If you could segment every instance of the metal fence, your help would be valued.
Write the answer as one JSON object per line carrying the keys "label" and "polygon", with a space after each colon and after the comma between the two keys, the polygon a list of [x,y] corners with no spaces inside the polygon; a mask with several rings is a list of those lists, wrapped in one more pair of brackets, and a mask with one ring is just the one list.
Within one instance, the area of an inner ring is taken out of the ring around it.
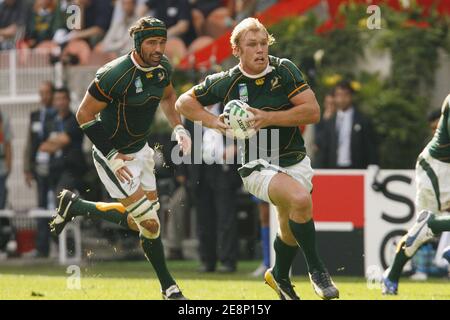
{"label": "metal fence", "polygon": [[13,155],[13,167],[7,183],[9,192],[7,207],[18,211],[27,210],[36,206],[36,193],[35,188],[29,188],[26,186],[23,172],[23,158],[27,136],[30,113],[39,107],[38,87],[41,82],[47,80],[54,81],[54,68],[49,62],[49,53],[41,50],[10,50],[8,51],[0,51],[0,111],[10,120],[13,137],[12,147]]}
{"label": "metal fence", "polygon": [[40,83],[45,80],[54,80],[54,68],[50,63],[49,52],[45,50],[36,50],[23,49],[19,50],[14,50],[0,51],[0,103],[13,101],[17,99],[28,102],[32,101],[37,99],[37,89]]}

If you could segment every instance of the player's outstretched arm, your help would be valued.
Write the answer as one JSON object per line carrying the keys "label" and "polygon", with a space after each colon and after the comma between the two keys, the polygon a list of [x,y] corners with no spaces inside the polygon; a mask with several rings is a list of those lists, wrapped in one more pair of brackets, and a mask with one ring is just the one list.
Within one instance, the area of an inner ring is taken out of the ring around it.
{"label": "player's outstretched arm", "polygon": [[306,89],[306,90],[296,95],[289,100],[294,106],[288,110],[280,111],[271,111],[269,112],[253,108],[248,108],[255,116],[248,120],[253,122],[253,128],[257,130],[265,127],[272,126],[291,127],[316,123],[320,121],[320,107],[315,97],[314,92],[310,89]]}
{"label": "player's outstretched arm", "polygon": [[188,119],[192,121],[199,121],[203,126],[219,130],[224,134],[227,129],[231,129],[222,121],[222,119],[207,111],[204,108],[198,101],[195,97],[192,88],[190,90],[181,95],[178,99],[175,106],[177,111]]}
{"label": "player's outstretched arm", "polygon": [[191,149],[191,139],[189,134],[185,128],[183,127],[180,115],[175,109],[175,105],[177,98],[176,93],[171,83],[165,88],[163,96],[160,105],[171,126],[174,130],[175,136],[178,143],[184,155],[189,154]]}
{"label": "player's outstretched arm", "polygon": [[172,85],[172,83],[165,88],[162,99],[161,100],[160,105],[172,128],[174,128],[178,125],[181,125],[182,123],[180,115],[175,109],[175,105],[177,98],[176,93]]}

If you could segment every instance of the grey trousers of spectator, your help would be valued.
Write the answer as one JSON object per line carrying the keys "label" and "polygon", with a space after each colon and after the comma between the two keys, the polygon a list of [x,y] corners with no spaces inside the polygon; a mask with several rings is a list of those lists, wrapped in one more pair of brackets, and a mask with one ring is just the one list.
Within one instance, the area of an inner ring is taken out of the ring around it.
{"label": "grey trousers of spectator", "polygon": [[185,233],[184,226],[185,228],[185,222],[187,217],[186,212],[189,207],[186,188],[183,186],[179,186],[174,192],[171,196],[167,206],[170,212],[167,218],[166,235],[166,244],[168,249],[182,249],[182,241],[184,237]]}
{"label": "grey trousers of spectator", "polygon": [[[47,257],[49,254],[50,234],[49,223],[50,219],[44,218],[38,218],[37,221],[36,250],[37,249],[38,256],[43,257]],[[38,199],[38,207],[42,209],[47,209],[49,205],[48,201],[49,199],[49,191],[52,190],[52,185],[50,177],[46,176],[36,176]]]}

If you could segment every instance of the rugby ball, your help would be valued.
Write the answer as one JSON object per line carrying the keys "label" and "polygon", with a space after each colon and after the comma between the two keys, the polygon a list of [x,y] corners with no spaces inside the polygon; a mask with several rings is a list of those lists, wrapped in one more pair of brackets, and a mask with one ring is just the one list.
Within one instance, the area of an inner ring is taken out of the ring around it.
{"label": "rugby ball", "polygon": [[249,106],[244,102],[238,99],[229,101],[225,106],[223,111],[224,117],[224,123],[231,127],[232,131],[234,137],[238,139],[247,139],[253,136],[257,132],[251,128],[251,121],[247,120],[252,117],[253,113],[249,110],[248,111]]}

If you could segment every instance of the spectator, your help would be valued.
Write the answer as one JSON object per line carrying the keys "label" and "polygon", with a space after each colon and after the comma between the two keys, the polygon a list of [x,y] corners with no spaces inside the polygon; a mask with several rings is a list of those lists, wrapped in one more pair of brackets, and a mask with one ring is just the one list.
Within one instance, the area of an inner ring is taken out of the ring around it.
{"label": "spectator", "polygon": [[12,138],[12,134],[9,121],[7,117],[2,113],[0,111],[0,210],[5,208],[6,204],[7,194],[6,181],[11,171],[12,167],[12,149],[11,144]]}
{"label": "spectator", "polygon": [[323,111],[322,116],[320,122],[314,125],[314,141],[313,146],[311,152],[314,156],[313,155],[314,160],[313,162],[315,167],[324,161],[319,157],[323,156],[323,145],[327,143],[325,134],[326,132],[326,127],[327,123],[336,113],[336,106],[334,102],[333,92],[329,92],[331,93],[326,94],[323,103]]}
{"label": "spectator", "polygon": [[171,260],[183,260],[184,256],[183,252],[182,241],[185,237],[186,231],[186,223],[190,207],[190,203],[186,187],[186,176],[177,170],[175,180],[176,182],[175,189],[171,195],[168,205],[168,217],[166,237],[167,241],[168,253],[167,258]]}
{"label": "spectator", "polygon": [[134,22],[138,19],[136,12],[136,0],[120,0],[116,3],[116,7],[120,3],[123,10],[122,18],[113,22],[106,35],[102,41],[97,45],[94,51],[97,54],[103,55],[104,60],[108,61],[125,54],[131,50],[133,46],[133,41],[129,34],[129,29]]}
{"label": "spectator", "polygon": [[[122,20],[124,16],[124,10],[122,6],[122,1],[116,0],[118,1],[115,1],[114,7],[111,24],[113,24],[117,22]],[[138,18],[139,18],[147,15],[148,8],[146,4],[147,0],[136,0],[135,3],[135,8],[136,6],[135,13]]]}
{"label": "spectator", "polygon": [[270,7],[271,6],[277,3],[277,0],[258,0],[256,6],[256,13],[259,13],[264,11]]}
{"label": "spectator", "polygon": [[[11,145],[12,135],[9,121],[7,117],[0,112],[0,210],[5,209],[8,192],[7,189],[6,182],[12,168],[12,149]],[[0,260],[7,256],[6,250],[8,242],[12,240],[13,236],[12,229],[8,218],[0,217]]]}
{"label": "spectator", "polygon": [[[24,172],[27,186],[31,187],[34,179],[37,185],[38,207],[44,209],[51,209],[55,207],[53,201],[48,201],[49,199],[53,200],[53,188],[50,175],[50,154],[39,150],[40,145],[49,137],[56,114],[56,112],[52,105],[54,87],[51,82],[45,81],[40,86],[39,91],[41,102],[41,109],[31,113],[30,117],[29,130],[24,161]],[[50,234],[48,224],[49,219],[43,218],[39,218],[37,222],[37,254],[40,258],[48,256]]]}
{"label": "spectator", "polygon": [[164,215],[163,218],[165,230],[164,234],[165,246],[167,251],[166,258],[173,260],[180,260],[184,258],[182,245],[182,241],[185,237],[186,231],[186,223],[190,207],[186,187],[186,174],[184,165],[175,165],[171,160],[171,154],[176,142],[172,141],[170,134],[156,133],[149,138],[148,143],[154,149],[155,153],[154,159],[155,163],[155,173],[156,177],[159,201],[161,205],[161,211]]}
{"label": "spectator", "polygon": [[[191,184],[194,189],[197,217],[197,227],[199,242],[199,251],[201,263],[199,272],[215,272],[217,261],[221,263],[216,271],[228,273],[236,271],[238,252],[238,227],[236,201],[237,197],[236,192],[241,185],[241,181],[237,173],[237,166],[224,164],[226,156],[233,153],[225,148],[224,137],[212,129],[204,128],[203,133],[203,164],[197,164],[190,166],[191,172]],[[222,109],[220,103],[210,107],[210,112],[219,115]]]}
{"label": "spectator", "polygon": [[222,1],[218,0],[211,1],[207,0],[195,0],[191,1],[192,7],[192,16],[194,28],[197,35],[197,38],[188,46],[188,53],[192,53],[214,42],[214,36],[218,36],[228,28],[233,22],[228,10],[228,8],[222,6]]}
{"label": "spectator", "polygon": [[89,63],[92,48],[98,43],[99,43],[106,33],[109,27],[113,11],[113,7],[110,0],[76,0],[75,3],[81,7],[83,26],[82,30],[73,30],[69,32],[65,38],[69,41],[62,54],[62,60],[67,63],[75,64],[78,62],[84,65]]}
{"label": "spectator", "polygon": [[238,23],[248,17],[250,17],[254,15],[256,11],[257,1],[255,0],[235,0],[234,3],[234,16],[236,23]]}
{"label": "spectator", "polygon": [[168,35],[166,50],[166,54],[175,65],[183,58],[187,51],[187,47],[193,42],[196,37],[196,35],[192,20],[191,9],[188,0],[169,0],[165,1],[153,0],[149,0],[146,4],[151,11],[153,16],[165,22],[168,29],[167,35]]}
{"label": "spectator", "polygon": [[82,178],[86,169],[86,165],[82,148],[83,140],[83,134],[76,120],[75,116],[70,109],[70,91],[66,88],[60,88],[55,90],[53,100],[53,104],[58,114],[53,119],[52,131],[48,138],[40,145],[39,152],[46,152],[52,155],[50,165],[51,177],[56,191],[56,195],[66,188],[81,191],[83,185]]}
{"label": "spectator", "polygon": [[20,31],[24,28],[26,19],[26,9],[23,0],[4,0],[0,5],[0,50],[13,49],[17,40],[19,40],[20,36]]}
{"label": "spectator", "polygon": [[348,81],[342,81],[335,86],[334,93],[334,100],[337,110],[337,114],[327,121],[325,131],[323,137],[323,143],[319,150],[321,154],[319,158],[318,167],[327,168],[364,169],[370,164],[377,164],[378,160],[376,142],[374,131],[370,120],[357,110],[353,103],[353,90]]}
{"label": "spectator", "polygon": [[27,47],[33,48],[38,47],[51,49],[57,47],[57,43],[52,41],[56,31],[64,26],[63,18],[59,9],[58,11],[58,3],[54,0],[35,0],[32,12],[31,13],[28,22],[25,35],[25,42]]}
{"label": "spectator", "polygon": [[277,0],[231,0],[229,3],[229,7],[233,13],[236,23],[238,23],[244,19],[255,15],[264,11],[277,2]]}
{"label": "spectator", "polygon": [[218,0],[211,0],[213,1],[205,0],[191,0],[192,10],[192,14],[193,22],[197,35],[205,35],[206,31],[205,28],[206,24],[206,20],[210,17],[214,17],[221,11],[225,9],[229,18],[228,9],[222,6],[222,1]]}

